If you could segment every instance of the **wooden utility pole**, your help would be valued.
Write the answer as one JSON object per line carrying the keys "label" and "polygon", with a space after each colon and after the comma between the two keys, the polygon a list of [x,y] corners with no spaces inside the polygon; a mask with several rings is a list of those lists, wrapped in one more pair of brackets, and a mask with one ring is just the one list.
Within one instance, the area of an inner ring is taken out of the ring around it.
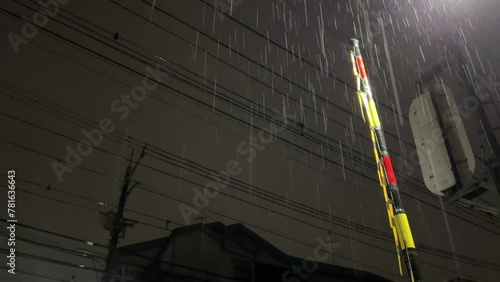
{"label": "wooden utility pole", "polygon": [[110,241],[108,253],[106,261],[105,271],[102,278],[102,282],[109,282],[113,276],[113,270],[115,270],[118,260],[118,255],[117,251],[121,230],[129,225],[123,216],[125,208],[126,203],[128,196],[136,186],[138,182],[131,184],[131,180],[134,173],[137,167],[144,156],[146,147],[145,145],[138,160],[134,163],[133,158],[133,152],[131,153],[131,157],[128,164],[125,175],[121,191],[118,207],[112,227],[110,231]]}

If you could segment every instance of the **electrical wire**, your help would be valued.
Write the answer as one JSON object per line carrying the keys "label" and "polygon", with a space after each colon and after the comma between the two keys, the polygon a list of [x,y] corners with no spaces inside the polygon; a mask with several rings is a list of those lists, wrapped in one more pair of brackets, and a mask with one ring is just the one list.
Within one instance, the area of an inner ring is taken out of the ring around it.
{"label": "electrical wire", "polygon": [[[21,274],[34,277],[41,278],[47,280],[59,282],[72,282],[69,280],[62,280],[60,279],[47,276],[38,274],[32,272],[28,272],[18,268],[17,267],[15,271],[17,275],[18,274]],[[10,268],[2,266],[0,266],[0,269],[4,270],[7,272]],[[13,282],[17,280],[9,280],[9,282]],[[39,281],[38,279],[37,281]]]}
{"label": "electrical wire", "polygon": [[[198,49],[207,53],[207,51],[195,45],[187,40],[183,38],[171,31],[158,25],[153,22],[154,24],[175,37],[187,43],[193,47]],[[110,34],[110,32],[83,19],[68,12],[62,11],[80,20],[85,22],[90,25],[100,29]],[[198,32],[200,32],[199,30],[169,13],[165,13],[169,16],[177,20],[195,30]],[[129,9],[126,9],[131,13],[145,20],[149,20],[137,13]],[[348,130],[350,129],[346,127],[332,119],[328,118],[328,120],[338,124]],[[429,195],[433,195],[425,188],[419,192],[423,192]],[[127,42],[137,47],[138,45],[123,38],[122,40]],[[414,145],[404,140],[404,144],[405,143],[415,149]],[[412,176],[411,178],[421,184],[423,184],[423,182],[419,180]],[[215,41],[216,40],[208,35],[209,34],[202,33],[206,36]],[[228,49],[231,50],[231,47],[224,44],[222,46]],[[221,61],[227,65],[231,66],[231,65],[221,60],[217,56],[217,60]],[[466,209],[460,206],[457,208],[464,211]],[[255,78],[243,72],[240,72],[250,77],[255,79]],[[367,138],[359,132],[357,134],[365,138]],[[394,152],[391,154],[402,157],[398,154]],[[395,138],[400,139],[399,136],[392,135]],[[258,62],[252,61],[260,66],[262,66]],[[148,50],[145,50],[150,53],[156,55]],[[477,158],[482,161],[480,157],[474,156]],[[385,132],[389,135],[391,133]],[[219,45],[220,41],[219,39],[218,43]],[[139,48],[145,49],[139,46]],[[201,76],[194,74],[199,77]],[[314,111],[316,113],[320,113],[315,111]],[[473,212],[479,214],[475,211]],[[119,3],[114,2],[115,4]],[[216,57],[210,54],[209,55]],[[325,138],[328,140],[328,137]],[[74,21],[70,20],[74,23]],[[313,110],[312,108],[309,110]],[[235,68],[238,70],[240,69]],[[284,93],[281,94],[284,95]],[[481,219],[484,220],[484,218]],[[328,142],[327,145],[328,147]]]}
{"label": "electrical wire", "polygon": [[[245,24],[223,11],[219,11],[234,22],[248,30],[283,51],[313,68],[319,73],[323,73],[328,77],[337,81],[354,91],[356,90],[355,87],[331,73],[325,73],[323,68],[320,67],[308,60],[294,53],[271,38],[260,33],[256,30]],[[287,82],[295,86],[312,95],[315,95],[308,89],[296,84],[293,80],[284,76],[280,73],[276,73],[272,70],[245,55],[238,50],[235,50],[226,44],[222,43],[217,39],[191,25],[185,21],[177,17],[158,6],[154,8],[161,13],[179,22],[216,43],[228,49],[233,51],[238,55],[245,58],[255,64],[273,73]],[[358,118],[355,114],[335,104],[320,96],[318,97],[328,104]],[[214,5],[209,4],[202,0],[198,0],[213,9],[215,9]],[[111,0],[112,3],[124,7],[126,7],[115,0]],[[145,0],[140,0],[147,5],[151,7],[151,3]],[[382,104],[380,105],[392,111],[392,108],[386,105]],[[133,11],[130,9],[126,9],[128,12]],[[143,18],[147,20],[149,23],[149,19]],[[405,119],[409,119],[406,116]]]}
{"label": "electrical wire", "polygon": [[[282,96],[288,100],[300,104],[296,99],[283,92],[276,89],[271,85],[269,85],[235,67],[217,56],[214,55],[172,31],[152,21],[152,24],[178,39],[203,52],[227,66],[256,81]],[[77,16],[66,11],[62,11],[86,23],[110,34],[110,32],[101,27],[99,27]],[[171,17],[182,22],[184,24],[198,32],[200,32],[216,42],[216,40],[208,35],[172,15],[168,13],[167,14]],[[402,141],[407,145],[415,149],[415,146],[411,143],[388,131],[387,135]],[[347,130],[352,130],[348,127],[336,120],[326,116],[325,119]],[[121,41],[124,41],[134,46],[142,49],[155,56],[159,57],[152,52],[130,41],[125,38],[121,38]],[[308,132],[310,131],[326,139],[338,143],[338,141],[330,138],[318,132],[308,128]],[[131,10],[127,9],[128,12],[144,20],[149,20],[138,13]],[[370,141],[362,132],[352,132],[360,138]],[[322,113],[305,104],[304,108],[321,115]],[[260,67],[264,67],[250,58],[235,51],[239,55],[252,61]],[[331,104],[334,106],[344,111],[351,115],[354,114],[336,104]],[[229,50],[234,50],[225,44],[218,41],[217,42]],[[278,77],[282,77],[282,74],[274,73],[273,74]],[[310,94],[314,96],[315,94],[311,93],[310,90],[303,88],[305,90],[309,91]],[[397,152],[393,152],[393,155],[400,156]],[[169,63],[176,64],[170,61],[169,61]],[[356,114],[355,118],[359,118]],[[195,74],[194,75],[199,77],[199,75]],[[131,50],[125,46],[124,47]],[[267,69],[269,71],[273,71],[268,69]],[[119,3],[113,2],[117,4]],[[74,23],[74,21],[70,20]]]}
{"label": "electrical wire", "polygon": [[[477,263],[479,260],[472,258],[472,259],[456,254],[448,253],[450,254],[444,255],[448,260],[450,258],[473,265],[488,268],[495,267],[495,264],[487,262]],[[173,197],[157,192],[155,188],[151,188],[149,185],[139,184],[137,187],[155,194],[169,199],[174,201],[179,202],[190,205],[192,204],[181,200],[177,198]],[[260,229],[266,232],[289,239],[291,238],[273,232],[268,230],[234,218],[228,216],[211,210],[206,209],[204,210],[218,215],[240,222],[244,223],[255,228]],[[336,232],[331,232],[334,234],[351,239],[370,246],[377,248],[379,247],[373,245],[357,239],[352,239],[352,238]],[[438,256],[444,256],[442,254],[429,252],[428,248],[424,248],[422,244],[421,249],[430,254]],[[379,249],[393,253],[392,251],[382,248]],[[296,220],[306,224],[308,223],[297,219]],[[321,229],[321,227],[308,224],[310,225]],[[301,242],[294,239],[290,239],[296,242]],[[284,214],[278,213],[283,216],[289,216]],[[153,225],[148,225],[151,227],[157,227]],[[189,180],[183,179],[184,181],[189,182]],[[467,258],[467,262],[462,259]],[[329,231],[328,229],[324,229],[325,231]],[[4,140],[0,138],[1,141],[6,141]],[[293,216],[289,218],[294,219]],[[197,185],[201,186],[200,184]]]}
{"label": "electrical wire", "polygon": [[76,141],[76,140],[75,139],[75,141]]}
{"label": "electrical wire", "polygon": [[[341,165],[339,163],[334,161],[333,163],[337,165]],[[370,179],[370,178],[364,175],[361,176],[363,176],[369,179]],[[314,154],[318,157],[320,156],[318,154]],[[328,159],[328,161],[332,162],[331,161],[331,160]],[[354,173],[355,173],[355,171],[351,171]],[[205,106],[208,106],[206,103]],[[373,178],[372,181],[374,181]],[[436,205],[435,207],[437,208]],[[289,141],[288,143],[290,143]]]}
{"label": "electrical wire", "polygon": [[[104,273],[104,271],[100,269],[91,266],[87,266],[80,264],[72,263],[65,261],[63,261],[52,258],[30,254],[23,252],[15,252],[20,257],[28,259],[35,260],[43,262],[63,266],[83,270],[95,272]],[[162,275],[166,274],[169,276],[187,278],[192,279],[192,281],[210,282],[212,280],[207,280],[195,277],[188,275],[174,274],[157,270],[153,270],[150,266],[140,266],[148,271],[158,272],[162,274]],[[145,280],[141,278],[134,278],[134,281],[143,282],[155,282],[152,280]],[[6,249],[0,248],[0,253],[8,254],[8,250]],[[124,265],[129,265],[128,263]]]}
{"label": "electrical wire", "polygon": [[[420,192],[422,192],[428,195],[434,196],[429,192],[425,188],[423,189],[419,187]],[[326,136],[320,134],[316,132],[318,134],[322,137],[328,140],[328,139],[334,142],[336,142],[335,140],[331,139],[330,139]],[[413,177],[412,177],[413,179],[421,184],[423,183],[423,182]],[[329,145],[327,142],[326,145],[323,143],[319,145],[321,145],[329,147]],[[84,21],[88,24],[94,26],[96,26],[87,21]],[[62,11],[63,12],[67,13],[75,17],[77,16],[75,16],[68,12]],[[464,210],[464,208],[462,207],[458,207],[458,209]],[[176,64],[177,67],[181,67],[182,68],[182,66]],[[127,41],[126,39],[124,40],[132,44],[134,44],[129,41]],[[174,33],[173,33],[165,29],[167,31],[171,33],[172,34],[176,34]],[[194,46],[193,44],[189,42],[190,45]],[[147,50],[145,50],[153,54],[155,53],[153,53]],[[105,31],[105,29],[101,28],[100,29]],[[199,76],[193,73],[194,75],[199,77]],[[109,33],[111,32],[107,31],[105,32]],[[398,155],[396,152],[394,155]],[[82,20],[81,18],[77,17],[79,19]],[[70,20],[71,21],[74,23],[75,23],[74,21]],[[128,48],[126,48],[130,50],[132,49]],[[183,68],[184,70],[188,70],[184,68]],[[244,97],[240,95],[238,95],[241,97]],[[345,128],[349,130],[346,126]],[[110,40],[109,38],[105,37],[106,38]],[[220,86],[218,87],[223,88],[225,87],[220,87]],[[343,126],[341,123],[340,126]],[[142,48],[142,49],[144,48],[140,47],[138,48]],[[141,15],[136,14],[139,16]],[[91,29],[86,28],[89,30]],[[186,41],[185,39],[182,40]],[[125,46],[124,46],[125,48],[127,47]],[[138,54],[137,51],[136,54]],[[367,165],[370,166],[370,164]],[[265,118],[265,113],[264,116]],[[98,34],[97,32],[96,34]],[[136,44],[135,46],[137,46]],[[412,144],[411,146],[413,146]],[[358,159],[357,161],[359,161]],[[411,185],[413,185],[412,183]],[[206,53],[206,50],[205,51]],[[211,91],[210,92],[211,94]],[[366,137],[365,138],[366,140]],[[337,151],[338,153],[338,150]],[[484,218],[483,219],[484,221]]]}
{"label": "electrical wire", "polygon": [[[167,264],[185,268],[191,268],[188,267],[161,260],[140,255],[131,253],[130,255]],[[452,272],[459,274],[462,274],[453,270],[442,267],[428,262],[423,262],[425,264]],[[361,263],[356,261],[357,264],[363,265],[369,268],[386,273],[392,275],[392,273]],[[93,211],[93,209],[84,207],[79,205],[74,205],[71,203],[66,202],[65,204],[67,204],[81,208]],[[198,237],[192,236],[185,234],[177,234],[177,236],[185,236],[190,237],[196,239],[201,239]],[[56,200],[57,202],[61,202],[59,200],[41,195],[37,196],[51,200]],[[353,261],[346,257],[337,254],[333,255],[349,261]],[[310,247],[314,248],[315,246],[305,243],[299,241],[300,244]],[[482,280],[470,275],[463,275],[466,277],[475,279]],[[50,235],[58,236],[57,233],[51,232]],[[46,232],[45,230],[39,229],[35,229],[40,232]],[[259,228],[266,232],[271,232],[265,229]],[[30,226],[24,225],[22,227],[31,228]],[[65,249],[58,246],[57,248],[61,249],[64,251]],[[85,255],[84,256],[88,257],[89,255],[85,253],[81,253]],[[163,230],[160,226],[155,228]],[[0,221],[7,221],[5,220],[0,218]],[[78,239],[80,242],[85,240]],[[71,251],[66,251],[67,253],[71,253]],[[152,224],[148,226],[154,227]],[[33,193],[34,196],[38,194]],[[467,264],[474,265],[474,264],[467,263]],[[480,266],[479,264],[474,266]],[[197,270],[196,268],[191,270]],[[296,242],[298,241],[291,239]],[[105,257],[100,257],[103,259]]]}
{"label": "electrical wire", "polygon": [[[324,220],[328,219],[331,223],[333,219],[336,223],[340,224],[346,228],[351,228],[352,224],[341,218],[332,216],[317,210],[311,208],[305,205],[296,203],[277,196],[260,188],[253,186],[252,187],[244,186],[241,188],[232,186],[234,188],[243,192],[258,190],[261,199],[272,202],[281,206],[300,212],[300,211],[309,210],[311,214],[301,212],[303,214],[315,217]],[[170,164],[190,171],[200,176],[210,180],[209,174],[217,174],[217,172],[201,166],[203,175],[196,171],[191,170],[187,167],[194,167],[188,163],[187,163],[185,159],[178,157],[174,155],[176,159],[165,155],[157,152],[156,153],[168,158],[168,160],[162,160]],[[48,132],[77,143],[80,141],[76,139],[59,133],[41,126],[39,126],[21,119],[13,117],[13,116],[0,112],[1,115],[14,119],[25,124]],[[356,229],[364,232],[371,231],[373,235],[383,236],[390,240],[390,235],[361,225],[355,225]],[[124,158],[111,152],[99,148],[95,148],[99,151],[124,159]],[[165,173],[147,166],[145,167],[158,172]],[[320,218],[316,216],[321,214],[324,218]],[[282,203],[277,202],[274,200],[281,200]],[[166,174],[172,177],[177,177],[170,174]],[[233,182],[239,182],[236,178]],[[298,209],[292,209],[295,205]],[[172,163],[171,161],[179,162],[177,163]],[[240,182],[240,184],[245,184],[247,183]],[[148,152],[147,155],[151,155]],[[157,158],[159,160],[163,159]]]}

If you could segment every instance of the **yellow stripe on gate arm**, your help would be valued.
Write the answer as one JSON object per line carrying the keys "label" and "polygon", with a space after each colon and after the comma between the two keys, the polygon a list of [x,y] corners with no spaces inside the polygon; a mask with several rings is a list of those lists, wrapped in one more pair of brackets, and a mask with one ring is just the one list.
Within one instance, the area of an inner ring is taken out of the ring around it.
{"label": "yellow stripe on gate arm", "polygon": [[413,248],[414,249],[415,248],[415,244],[412,235],[408,219],[406,213],[403,213],[395,215],[396,226],[401,244],[403,249]]}
{"label": "yellow stripe on gate arm", "polygon": [[[395,224],[390,223],[392,231],[392,236],[394,236],[394,242],[396,245],[396,253],[398,257],[399,275],[403,276],[403,264],[401,260],[401,250],[403,250],[403,249],[398,238],[398,231],[396,230],[396,226],[393,225]],[[394,220],[394,215],[391,219],[391,221]]]}
{"label": "yellow stripe on gate arm", "polygon": [[373,111],[371,107],[370,106],[370,101],[367,94],[364,92],[360,90],[357,91],[357,92],[362,102],[362,106],[366,113],[366,118],[371,129],[372,127],[373,129],[373,122],[374,124],[373,117]]}
{"label": "yellow stripe on gate arm", "polygon": [[361,91],[357,91],[357,92],[359,103],[361,114],[364,122],[366,123],[365,114],[365,110],[363,104],[362,97],[363,93]]}
{"label": "yellow stripe on gate arm", "polygon": [[401,250],[403,249],[400,243],[401,242],[402,242],[399,238],[397,229],[394,223],[395,219],[393,208],[389,201],[389,198],[387,192],[387,187],[384,185],[382,185],[384,197],[385,200],[387,213],[388,217],[389,225],[393,234],[394,242],[395,244],[398,263],[399,272],[402,277],[403,273],[403,270],[401,256]]}
{"label": "yellow stripe on gate arm", "polygon": [[373,100],[370,100],[369,103],[370,111],[373,122],[373,126],[377,127],[381,125],[376,106]]}

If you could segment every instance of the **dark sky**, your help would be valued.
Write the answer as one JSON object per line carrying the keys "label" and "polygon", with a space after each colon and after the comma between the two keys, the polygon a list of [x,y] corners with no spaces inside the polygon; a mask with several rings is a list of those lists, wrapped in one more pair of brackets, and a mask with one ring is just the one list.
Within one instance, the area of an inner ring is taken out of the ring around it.
{"label": "dark sky", "polygon": [[[389,148],[397,169],[404,203],[412,226],[426,282],[461,276],[481,281],[494,281],[500,274],[499,258],[493,250],[500,247],[498,220],[478,212],[441,201],[426,189],[418,168],[411,172],[403,170],[405,159],[415,148],[408,119],[408,107],[418,93],[414,83],[422,73],[436,63],[444,46],[440,39],[458,31],[470,52],[475,80],[498,72],[499,2],[491,0],[470,1],[434,0],[374,1],[266,1],[234,0],[232,16],[215,14],[211,3],[198,0],[170,1],[158,0],[153,10],[150,1],[71,1],[63,5],[29,42],[20,43],[16,54],[7,34],[22,35],[22,16],[30,20],[42,8],[32,1],[1,1],[0,6],[0,125],[3,132],[0,136],[1,176],[4,184],[6,170],[15,168],[17,176],[17,207],[18,237],[81,252],[87,251],[105,258],[107,250],[58,236],[65,235],[105,245],[109,238],[108,231],[102,228],[100,215],[117,205],[123,178],[133,148],[135,160],[147,142],[146,153],[133,177],[139,184],[129,197],[125,217],[138,221],[119,245],[125,245],[167,236],[173,228],[200,222],[242,223],[288,254],[300,257],[310,256],[318,237],[327,237],[330,231],[341,245],[335,256],[336,264],[365,270],[400,282],[394,245],[382,193],[378,184],[368,127],[362,121],[354,90],[352,67],[343,50],[344,43],[354,36],[360,38],[380,110]],[[206,208],[187,222],[178,208],[181,203],[191,204],[196,190],[212,181],[209,171],[224,171],[232,160],[237,161],[241,170],[219,196],[212,199]],[[77,148],[77,142],[87,138],[84,132],[98,128],[102,120],[114,127],[79,165],[59,180],[54,170],[54,161],[65,160],[68,151]],[[96,281],[96,272],[30,259],[18,259],[18,269],[67,281],[74,273],[80,281]],[[269,128],[271,119],[282,121],[284,115],[288,118],[286,127],[250,161],[237,148],[247,148],[249,139]],[[102,268],[102,262],[66,254],[19,240],[17,251],[93,267]],[[397,105],[381,33],[374,29],[372,41],[367,37],[366,26],[375,24],[378,11],[391,19],[386,29],[401,112],[393,111]],[[121,99],[142,84],[144,77],[153,73],[162,81],[140,102],[128,104]],[[499,206],[498,192],[491,191],[481,197],[480,202]],[[15,281],[47,281],[40,278],[18,274]],[[299,124],[305,124],[305,134],[301,136]],[[6,202],[6,189],[2,189],[2,201]],[[0,276],[12,279],[2,270]],[[54,232],[48,234],[32,227]]]}

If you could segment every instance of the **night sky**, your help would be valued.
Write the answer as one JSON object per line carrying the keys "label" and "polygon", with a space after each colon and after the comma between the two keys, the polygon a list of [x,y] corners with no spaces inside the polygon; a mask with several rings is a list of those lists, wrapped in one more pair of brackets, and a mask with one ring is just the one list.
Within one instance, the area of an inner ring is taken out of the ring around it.
{"label": "night sky", "polygon": [[[334,264],[366,271],[396,281],[409,281],[405,272],[400,276],[393,236],[388,221],[383,194],[379,184],[368,125],[363,122],[356,94],[352,67],[347,51],[349,38],[359,38],[399,183],[403,201],[412,229],[425,281],[445,281],[456,277],[494,282],[500,277],[500,223],[499,218],[446,201],[428,191],[423,181],[408,118],[410,103],[420,94],[415,84],[420,75],[437,63],[452,38],[466,46],[469,72],[475,81],[485,81],[481,89],[492,93],[493,107],[500,108],[499,83],[500,2],[493,0],[307,0],[240,0],[226,1],[190,0],[176,1],[154,0],[51,0],[58,8],[51,7],[46,23],[33,16],[44,9],[35,0],[0,1],[0,104],[1,250],[0,281],[72,281],[100,281],[108,251],[110,232],[102,227],[102,214],[117,208],[129,160],[140,161],[130,180],[135,186],[126,203],[124,217],[135,222],[118,247],[168,236],[173,229],[192,224],[218,222],[228,224],[241,223],[289,255],[303,258],[311,256],[319,238],[333,237],[338,244],[334,254]],[[16,275],[8,274],[5,261],[8,254],[7,206],[8,170],[16,171]],[[222,182],[227,185],[201,209],[196,195],[203,187]],[[500,208],[500,194],[494,189],[475,199],[480,203]],[[376,16],[384,18],[388,52]],[[230,181],[215,177],[219,171],[231,176]],[[492,115],[492,126],[500,125],[498,117]],[[471,140],[480,140],[475,133],[469,132]],[[485,157],[475,150],[478,161]]]}

